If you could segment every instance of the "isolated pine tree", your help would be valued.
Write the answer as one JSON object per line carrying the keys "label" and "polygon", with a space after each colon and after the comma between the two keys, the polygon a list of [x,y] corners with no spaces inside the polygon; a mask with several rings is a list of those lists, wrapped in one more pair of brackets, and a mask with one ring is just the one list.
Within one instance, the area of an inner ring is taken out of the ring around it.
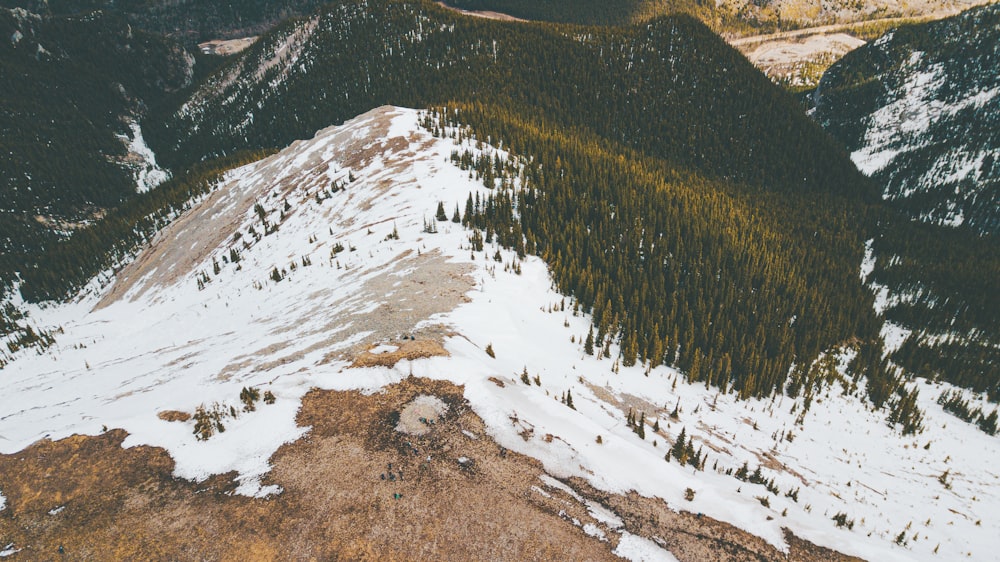
{"label": "isolated pine tree", "polygon": [[748,480],[749,470],[747,462],[744,462],[741,468],[736,472],[735,477],[739,480],[744,481]]}
{"label": "isolated pine tree", "polygon": [[675,442],[670,451],[672,456],[677,459],[683,464],[685,463],[684,455],[686,448],[686,427],[684,427]]}
{"label": "isolated pine tree", "polygon": [[436,221],[443,222],[448,220],[443,204],[443,202],[439,202],[437,207],[436,216]]}

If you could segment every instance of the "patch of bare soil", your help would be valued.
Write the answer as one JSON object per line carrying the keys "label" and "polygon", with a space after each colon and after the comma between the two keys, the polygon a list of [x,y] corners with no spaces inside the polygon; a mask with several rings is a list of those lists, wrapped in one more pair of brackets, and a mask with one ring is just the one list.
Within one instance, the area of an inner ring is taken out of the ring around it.
{"label": "patch of bare soil", "polygon": [[[1,485],[8,505],[0,514],[0,542],[21,550],[10,560],[55,560],[62,545],[67,560],[612,560],[619,527],[595,519],[586,502],[597,502],[617,513],[627,531],[654,538],[682,560],[839,560],[839,555],[789,536],[789,558],[760,540],[727,524],[687,513],[675,513],[659,500],[601,493],[579,479],[564,484],[546,477],[539,462],[503,449],[487,436],[483,421],[468,408],[461,388],[447,382],[411,378],[368,397],[358,392],[311,391],[304,399],[297,422],[312,429],[302,440],[283,446],[272,458],[273,469],[265,483],[282,486],[282,494],[262,500],[233,495],[232,473],[197,483],[172,478],[173,462],[162,449],[147,447],[121,448],[126,433],[117,429],[95,437],[75,436],[56,442],[44,440],[17,454],[0,456]],[[419,402],[422,395],[445,404],[422,436],[396,431],[406,406]],[[607,538],[588,537],[579,526],[590,524]]]}
{"label": "patch of bare soil", "polygon": [[452,11],[460,13],[464,15],[502,21],[508,21],[525,22],[530,21],[524,19],[515,17],[508,14],[492,11],[480,11],[466,10],[455,7],[453,7],[442,1],[438,1],[438,5]]}
{"label": "patch of bare soil", "polygon": [[198,44],[199,49],[205,54],[209,54],[226,56],[238,53],[246,49],[256,41],[258,37],[254,36],[252,37],[241,38],[226,40],[212,40]]}

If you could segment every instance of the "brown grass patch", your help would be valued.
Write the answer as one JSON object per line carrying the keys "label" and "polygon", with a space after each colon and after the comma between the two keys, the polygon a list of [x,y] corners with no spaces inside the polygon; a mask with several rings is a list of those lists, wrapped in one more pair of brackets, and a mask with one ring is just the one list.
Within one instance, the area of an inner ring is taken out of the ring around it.
{"label": "brown grass patch", "polygon": [[[234,496],[233,473],[196,483],[172,478],[173,462],[162,449],[146,447],[121,448],[126,432],[117,429],[94,437],[76,436],[54,442],[43,440],[18,453],[0,456],[0,483],[8,505],[0,514],[0,542],[22,550],[10,560],[55,560],[61,544],[69,560],[613,560],[618,532],[592,517],[585,503],[552,482],[539,479],[545,472],[538,461],[506,450],[489,438],[484,423],[465,403],[462,388],[447,382],[410,378],[370,396],[357,392],[313,391],[305,395],[296,422],[312,428],[306,437],[282,447],[271,459],[273,468],[264,483],[281,485],[283,493],[265,500]],[[623,521],[625,530],[651,538],[671,550],[679,560],[836,560],[840,555],[789,536],[789,557],[753,536],[720,522],[670,510],[661,500],[606,494],[575,478],[567,482],[582,498],[611,508]],[[424,435],[408,435],[395,430],[403,408],[424,393],[442,400],[448,407]],[[607,542],[586,535],[578,525],[592,524],[606,535]]]}
{"label": "brown grass patch", "polygon": [[377,346],[370,346],[368,350],[362,352],[353,360],[352,367],[372,367],[376,366],[391,367],[401,360],[413,360],[439,356],[450,356],[440,342],[429,340],[405,340],[391,344],[398,348],[394,351],[389,351],[382,353],[371,353]]}
{"label": "brown grass patch", "polygon": [[185,422],[191,419],[191,414],[185,412],[174,410],[165,410],[157,413],[157,417],[162,420],[170,422]]}

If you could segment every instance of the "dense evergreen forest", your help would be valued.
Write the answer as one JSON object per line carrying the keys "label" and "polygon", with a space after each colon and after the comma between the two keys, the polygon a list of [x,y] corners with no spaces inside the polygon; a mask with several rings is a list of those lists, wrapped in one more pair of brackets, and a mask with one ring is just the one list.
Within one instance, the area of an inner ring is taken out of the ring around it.
{"label": "dense evergreen forest", "polygon": [[117,15],[97,14],[84,18],[46,18],[0,9],[0,77],[0,162],[0,286],[10,282],[13,269],[23,265],[25,257],[37,251],[54,238],[53,229],[40,225],[35,216],[41,216],[56,224],[91,220],[106,208],[116,206],[136,192],[135,181],[126,161],[126,138],[132,135],[128,123],[143,118],[192,81],[190,56],[174,43],[152,34],[130,30],[126,21]]}
{"label": "dense evergreen forest", "polygon": [[892,257],[876,261],[872,279],[902,297],[890,302],[884,314],[885,318],[914,332],[891,357],[893,361],[911,373],[933,379],[940,379],[987,394],[991,401],[1000,401],[1000,299],[1000,244],[994,235],[980,235],[968,228],[954,228],[897,220],[874,241],[875,255]]}
{"label": "dense evergreen forest", "polygon": [[[816,229],[820,215],[800,213],[809,201],[838,206],[845,200],[836,194],[748,192],[745,188],[665,165],[662,161],[589,135],[523,119],[488,105],[475,104],[445,111],[445,119],[456,127],[467,123],[479,138],[487,131],[516,153],[530,155],[530,161],[514,176],[502,160],[457,158],[497,190],[496,196],[484,201],[466,201],[465,222],[506,246],[545,257],[559,286],[594,315],[593,340],[598,348],[620,342],[622,364],[677,365],[691,380],[738,392],[743,397],[764,396],[785,390],[791,365],[861,335],[870,338],[877,330],[871,310],[872,300],[843,261],[857,257],[858,233],[849,226],[859,215],[851,211],[828,213],[822,232]],[[813,245],[801,244],[803,230],[813,235]]]}
{"label": "dense evergreen forest", "polygon": [[[472,100],[535,115],[562,125],[586,128],[605,138],[708,175],[775,190],[828,191],[875,201],[878,195],[850,163],[845,152],[800,111],[792,98],[778,89],[737,52],[695,19],[685,16],[662,18],[638,27],[618,29],[563,27],[540,24],[512,24],[459,16],[428,2],[389,0],[375,7],[352,1],[330,5],[308,35],[298,21],[289,23],[255,44],[247,54],[212,77],[188,104],[160,127],[152,126],[147,136],[161,160],[175,167],[242,148],[283,146],[314,131],[383,104],[424,107],[453,100]],[[281,57],[296,59],[294,65],[275,64],[274,52],[286,46]]]}
{"label": "dense evergreen forest", "polygon": [[[973,9],[946,20],[905,26],[847,55],[825,74],[816,95],[816,119],[852,152],[866,148],[871,130],[886,131],[875,116],[903,103],[909,111],[898,118],[906,123],[891,125],[890,139],[881,141],[894,150],[890,162],[871,176],[883,192],[888,207],[913,220],[888,220],[873,246],[878,259],[872,278],[898,296],[886,305],[885,318],[914,332],[892,356],[893,361],[914,373],[931,378],[940,378],[987,393],[992,401],[1000,400],[1000,263],[1000,166],[995,155],[1000,148],[1000,97],[989,94],[1000,88],[1000,49],[983,47],[1000,43],[1000,5]],[[922,126],[922,111],[931,116]]]}
{"label": "dense evergreen forest", "polygon": [[122,15],[136,28],[178,39],[188,44],[214,39],[252,36],[263,33],[284,19],[309,13],[326,2],[322,0],[242,0],[230,2],[220,2],[216,0],[0,0],[0,7],[14,8],[19,7],[38,14],[50,16],[60,16],[85,14],[98,10]]}
{"label": "dense evergreen forest", "polygon": [[[621,347],[620,362],[677,365],[693,380],[748,396],[811,394],[820,383],[808,366],[823,352],[849,345],[860,350],[852,374],[875,405],[892,405],[892,418],[907,432],[919,430],[919,411],[902,375],[883,361],[873,300],[858,274],[865,243],[904,219],[882,205],[876,188],[853,167],[845,150],[802,113],[794,99],[775,86],[699,21],[687,15],[658,18],[640,26],[601,28],[546,24],[513,24],[459,16],[424,0],[352,1],[330,3],[312,19],[289,21],[219,68],[168,119],[147,121],[147,138],[161,161],[175,171],[202,167],[125,206],[101,227],[89,229],[52,248],[23,274],[22,295],[32,300],[64,298],[97,272],[113,266],[183,205],[184,197],[209,189],[212,175],[225,167],[209,160],[244,161],[243,151],[277,148],[382,104],[450,108],[436,113],[442,124],[512,150],[520,163],[455,158],[496,190],[488,201],[451,202],[466,206],[464,221],[486,238],[547,259],[559,288],[594,316],[593,345],[602,353],[612,340]],[[990,386],[977,364],[968,363],[951,379],[973,387]],[[905,274],[885,267],[877,275]],[[939,284],[953,280],[941,270]]]}

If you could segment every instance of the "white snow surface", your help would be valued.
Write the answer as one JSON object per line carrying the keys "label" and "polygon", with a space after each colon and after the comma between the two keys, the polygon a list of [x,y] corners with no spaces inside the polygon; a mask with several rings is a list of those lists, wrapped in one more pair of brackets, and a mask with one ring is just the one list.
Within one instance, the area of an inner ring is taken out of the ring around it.
{"label": "white snow surface", "polygon": [[612,552],[621,557],[636,562],[677,562],[677,559],[671,554],[649,539],[623,531],[617,548]]}
{"label": "white snow surface", "polygon": [[128,151],[136,161],[133,163],[137,192],[143,193],[159,185],[170,178],[170,174],[158,166],[153,150],[145,143],[139,123],[132,121],[129,125],[132,132],[132,137],[129,141]]}
{"label": "white snow surface", "polygon": [[[919,401],[925,413],[925,432],[904,439],[863,398],[865,386],[836,385],[815,396],[804,415],[802,397],[738,401],[701,385],[690,385],[672,368],[623,367],[613,373],[614,360],[587,356],[581,347],[591,319],[572,313],[571,300],[555,292],[546,264],[534,256],[524,259],[520,276],[491,260],[495,246],[471,259],[467,231],[452,222],[438,222],[438,234],[422,232],[440,200],[449,211],[473,192],[485,197],[487,190],[448,161],[456,141],[434,137],[419,127],[417,110],[382,107],[228,175],[219,190],[185,216],[202,219],[165,232],[152,245],[195,249],[173,261],[151,261],[131,286],[112,286],[68,304],[30,309],[34,324],[64,330],[45,353],[20,352],[0,374],[0,453],[15,453],[39,439],[99,433],[103,426],[128,430],[127,447],[143,444],[164,447],[176,462],[175,475],[196,481],[235,469],[242,494],[261,496],[282,492],[259,484],[277,447],[310,431],[294,424],[301,397],[311,388],[375,392],[410,375],[464,384],[466,398],[499,445],[536,458],[556,477],[579,476],[601,490],[662,498],[671,508],[699,512],[740,527],[784,549],[783,526],[812,542],[871,560],[1000,560],[1000,441],[943,412],[934,400],[948,385],[921,383]],[[456,335],[443,342],[451,356],[399,362],[395,367],[350,368],[336,353],[354,345],[389,344],[372,340],[382,296],[371,294],[368,283],[422,265],[410,260],[416,253],[439,255],[471,269],[473,286],[462,303],[421,323],[447,325]],[[156,417],[163,409],[193,412],[198,405],[239,406],[239,389],[251,385],[274,393],[277,403],[225,420],[226,431],[201,442],[195,439],[190,422],[167,422]],[[665,462],[662,456],[683,428],[709,454],[705,472]],[[673,560],[652,539],[623,533],[616,554],[634,560]],[[252,203],[261,202],[277,231],[243,248],[239,265],[225,262],[236,231],[250,241],[249,226],[264,230]],[[746,462],[776,481],[779,496],[723,473]],[[640,440],[625,424],[629,406],[660,422],[661,432]],[[374,156],[348,170],[342,146],[353,143],[372,149]],[[198,229],[202,222],[224,241],[197,251],[207,235]],[[603,522],[619,522],[618,516],[598,505],[590,513]],[[842,512],[855,522],[853,530],[836,527],[831,517]],[[541,380],[541,386],[520,383],[523,368]],[[575,411],[558,401],[564,391],[573,390]],[[287,270],[281,282],[270,280],[272,269]],[[946,489],[937,478],[948,469],[951,487]],[[355,249],[330,255],[336,242]],[[680,421],[668,416],[680,400]],[[693,502],[683,499],[686,487],[696,491]],[[284,200],[291,206],[283,220],[278,217]],[[313,265],[290,268],[308,255]],[[338,182],[347,186],[335,194],[326,190]],[[501,251],[505,264],[516,259],[512,252]],[[561,487],[557,479],[544,477],[546,486]],[[763,507],[756,497],[769,496],[770,507]],[[784,495],[798,487],[798,502]],[[905,547],[894,541],[905,530]],[[395,227],[400,240],[386,239]],[[484,353],[492,343],[495,359]],[[534,430],[527,441],[519,433]]]}

